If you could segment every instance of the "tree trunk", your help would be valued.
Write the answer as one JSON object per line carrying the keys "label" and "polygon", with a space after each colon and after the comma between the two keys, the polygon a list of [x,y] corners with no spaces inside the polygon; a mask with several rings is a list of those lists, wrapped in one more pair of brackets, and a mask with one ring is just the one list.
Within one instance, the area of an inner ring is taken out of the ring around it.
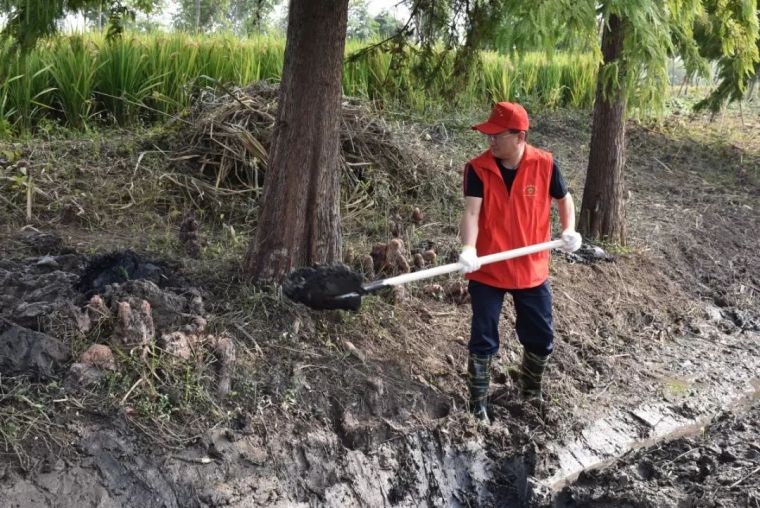
{"label": "tree trunk", "polygon": [[263,198],[256,235],[249,247],[244,269],[256,279],[280,281],[292,268],[318,263],[326,263],[341,259],[340,200],[339,132],[340,128],[342,89],[342,68],[347,25],[348,0],[290,0],[287,37],[277,116],[269,158]]}
{"label": "tree trunk", "polygon": [[195,32],[198,33],[200,32],[201,8],[201,0],[195,0],[194,5],[194,18]]}
{"label": "tree trunk", "polygon": [[[624,85],[626,69],[622,56],[624,40],[624,27],[621,19],[613,14],[604,30],[602,40],[602,51],[604,60],[600,67],[597,83],[589,161],[580,214],[579,230],[585,237],[617,242],[625,246],[626,239],[623,168],[625,164],[625,119],[627,103],[627,92]],[[614,85],[606,84],[602,70],[604,66],[616,62],[619,69],[618,82]]]}

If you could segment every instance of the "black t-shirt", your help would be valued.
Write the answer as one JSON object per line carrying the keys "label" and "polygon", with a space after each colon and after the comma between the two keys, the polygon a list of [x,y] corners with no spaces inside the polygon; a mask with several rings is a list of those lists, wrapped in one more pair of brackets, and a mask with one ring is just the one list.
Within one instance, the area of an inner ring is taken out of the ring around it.
{"label": "black t-shirt", "polygon": [[[467,164],[465,179],[465,196],[483,198],[483,183],[471,166]],[[550,196],[555,199],[561,199],[565,197],[568,192],[567,185],[555,161],[554,160],[549,192]],[[511,188],[519,168],[511,169],[504,166],[500,159],[496,159],[497,165],[500,171],[508,193],[511,193]]]}

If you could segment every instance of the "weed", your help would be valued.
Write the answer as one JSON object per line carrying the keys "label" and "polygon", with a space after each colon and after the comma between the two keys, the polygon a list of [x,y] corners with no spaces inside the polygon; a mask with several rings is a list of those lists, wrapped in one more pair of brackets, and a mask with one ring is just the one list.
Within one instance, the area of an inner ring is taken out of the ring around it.
{"label": "weed", "polygon": [[666,392],[675,396],[682,396],[686,394],[690,388],[690,384],[686,381],[681,379],[672,378],[665,381],[664,389]]}

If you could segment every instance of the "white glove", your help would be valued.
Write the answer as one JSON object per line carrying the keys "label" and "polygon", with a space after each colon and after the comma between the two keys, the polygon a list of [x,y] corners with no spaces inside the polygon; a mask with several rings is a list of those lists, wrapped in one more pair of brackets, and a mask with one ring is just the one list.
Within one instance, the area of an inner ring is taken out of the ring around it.
{"label": "white glove", "polygon": [[468,273],[479,270],[481,266],[481,263],[477,255],[476,248],[472,246],[464,246],[461,252],[458,260],[463,266],[460,273]]}
{"label": "white glove", "polygon": [[564,251],[569,253],[574,252],[580,248],[582,243],[582,239],[580,234],[574,230],[570,229],[567,229],[562,232],[561,239],[563,242],[562,248]]}

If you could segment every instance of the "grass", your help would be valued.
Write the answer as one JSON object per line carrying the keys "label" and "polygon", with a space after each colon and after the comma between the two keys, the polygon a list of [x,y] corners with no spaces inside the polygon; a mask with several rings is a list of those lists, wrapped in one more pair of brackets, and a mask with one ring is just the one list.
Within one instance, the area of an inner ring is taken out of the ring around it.
{"label": "grass", "polygon": [[681,379],[672,378],[666,380],[664,386],[664,390],[669,394],[675,396],[682,396],[686,395],[690,387],[690,383],[686,381]]}
{"label": "grass", "polygon": [[690,110],[698,98],[707,94],[709,90],[692,88],[690,95],[680,95],[673,89],[673,98],[668,105],[670,113],[667,118],[657,121],[650,121],[647,125],[681,147],[679,151],[687,155],[702,147],[710,147],[702,157],[707,157],[711,162],[712,171],[701,170],[699,175],[712,185],[725,186],[751,187],[760,185],[760,147],[757,142],[757,138],[760,133],[760,125],[756,120],[760,112],[760,98],[728,105],[725,112],[717,115],[706,113],[695,114]]}
{"label": "grass", "polygon": [[55,98],[56,103],[50,105],[61,112],[67,124],[75,129],[84,130],[87,126],[93,113],[93,91],[95,83],[95,77],[99,65],[85,40],[76,37],[69,40],[56,40],[51,50],[52,54],[49,71],[56,93],[51,95]]}
{"label": "grass", "polygon": [[[84,414],[108,416],[123,414],[132,426],[144,434],[153,442],[170,447],[177,447],[193,441],[208,429],[226,421],[235,415],[234,406],[226,405],[216,396],[215,357],[204,347],[190,360],[182,360],[168,356],[153,342],[143,357],[135,352],[111,346],[118,370],[106,373],[99,383],[73,390],[64,389],[64,373],[45,383],[22,377],[0,376],[0,457],[13,458],[24,471],[31,470],[41,454],[50,457],[69,454],[68,422],[79,422]],[[71,347],[72,358],[76,358],[93,343],[108,344],[115,318],[110,316],[102,318],[88,335],[72,330],[57,330]]]}
{"label": "grass", "polygon": [[47,383],[34,383],[24,377],[1,376],[0,381],[0,456],[13,457],[24,472],[31,470],[36,460],[32,457],[35,452],[30,448],[47,449],[62,449],[66,444],[62,437],[63,428],[58,418],[60,416],[66,395],[61,385],[54,381]]}
{"label": "grass", "polygon": [[213,357],[203,350],[197,357],[186,361],[168,357],[153,342],[144,358],[116,348],[117,370],[109,375],[100,387],[98,395],[102,396],[111,410],[124,412],[144,432],[157,441],[177,445],[190,441],[214,424],[227,419],[227,413],[220,405],[215,393]]}
{"label": "grass", "polygon": [[[217,82],[242,85],[261,80],[280,80],[285,42],[281,37],[265,36],[243,39],[226,35],[150,34],[129,34],[115,41],[106,41],[102,35],[89,33],[48,39],[23,58],[11,55],[7,42],[0,47],[0,132],[24,132],[36,128],[45,121],[53,121],[81,131],[107,122],[126,127],[142,121],[152,121],[186,111],[196,94]],[[456,94],[456,100],[464,104],[479,104],[501,100],[522,100],[550,110],[562,106],[589,107],[595,84],[596,63],[591,55],[556,55],[550,58],[536,52],[512,59],[492,52],[482,54],[483,65]],[[408,49],[404,60],[389,52],[375,50],[347,62],[344,68],[343,87],[345,95],[365,97],[382,103],[422,112],[450,102],[453,58],[419,54]],[[364,43],[349,41],[345,53],[350,56],[364,47]],[[434,70],[426,75],[420,73],[421,69]]]}

